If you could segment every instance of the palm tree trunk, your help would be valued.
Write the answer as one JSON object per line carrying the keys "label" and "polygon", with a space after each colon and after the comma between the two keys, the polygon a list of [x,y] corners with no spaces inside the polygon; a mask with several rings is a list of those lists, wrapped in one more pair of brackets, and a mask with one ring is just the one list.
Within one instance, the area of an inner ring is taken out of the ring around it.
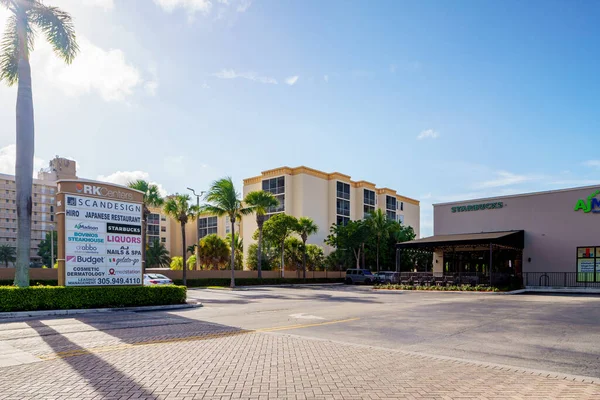
{"label": "palm tree trunk", "polygon": [[306,249],[306,241],[303,241],[303,280],[305,284],[306,282],[306,256],[307,258]]}
{"label": "palm tree trunk", "polygon": [[32,93],[31,71],[26,47],[27,39],[26,27],[21,21],[27,16],[18,16],[17,21],[17,31],[21,46],[18,67],[18,89],[16,111],[16,162],[15,175],[17,199],[17,228],[18,232],[17,243],[17,257],[14,284],[20,287],[29,287],[29,271],[31,236],[32,193],[33,175],[34,137],[34,115]]}
{"label": "palm tree trunk", "polygon": [[379,263],[379,252],[380,240],[378,236],[377,241],[377,250],[376,248],[377,253],[376,257],[377,263],[377,272],[381,271],[380,270]]}
{"label": "palm tree trunk", "polygon": [[230,288],[234,288],[235,286],[235,271],[234,273],[235,259],[235,219],[231,219],[231,266],[230,264],[231,270],[231,277]]}
{"label": "palm tree trunk", "polygon": [[183,261],[183,268],[182,275],[183,285],[187,287],[187,270],[186,259],[187,253],[186,242],[185,227],[185,223],[182,222],[181,225],[182,239]]}
{"label": "palm tree trunk", "polygon": [[262,279],[262,235],[263,225],[262,223],[258,223],[258,227],[259,233],[257,249],[257,261],[258,279]]}
{"label": "palm tree trunk", "polygon": [[285,267],[284,262],[285,243],[283,240],[282,244],[281,259],[281,277],[283,278],[285,277],[284,272]]}

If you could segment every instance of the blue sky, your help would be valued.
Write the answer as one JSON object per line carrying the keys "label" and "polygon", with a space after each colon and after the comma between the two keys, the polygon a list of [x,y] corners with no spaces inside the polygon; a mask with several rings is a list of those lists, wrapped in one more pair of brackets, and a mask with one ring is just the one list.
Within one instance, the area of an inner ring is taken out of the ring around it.
{"label": "blue sky", "polygon": [[[304,165],[331,172],[337,171],[393,189],[422,201],[422,235],[432,234],[432,203],[600,183],[600,156],[594,143],[600,129],[600,26],[600,3],[591,1],[411,1],[157,0],[46,0],[73,13],[83,50],[73,65],[65,68],[40,39],[32,58],[36,120],[36,167],[58,154],[78,160],[80,176],[123,183],[138,176],[160,183],[166,192],[184,191],[188,185],[202,191],[215,179],[230,174],[241,185],[242,179],[282,165]],[[0,96],[0,173],[14,171],[14,104],[17,90],[1,85]],[[7,14],[0,11],[0,26]]]}

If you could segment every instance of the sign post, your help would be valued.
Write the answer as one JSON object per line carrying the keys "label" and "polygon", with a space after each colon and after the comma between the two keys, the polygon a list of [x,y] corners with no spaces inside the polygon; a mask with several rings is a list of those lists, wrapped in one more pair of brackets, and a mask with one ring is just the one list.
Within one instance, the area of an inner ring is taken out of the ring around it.
{"label": "sign post", "polygon": [[143,285],[143,256],[144,244],[142,232],[143,192],[120,186],[91,181],[71,180],[59,180],[58,184],[57,205],[59,286],[98,286]]}

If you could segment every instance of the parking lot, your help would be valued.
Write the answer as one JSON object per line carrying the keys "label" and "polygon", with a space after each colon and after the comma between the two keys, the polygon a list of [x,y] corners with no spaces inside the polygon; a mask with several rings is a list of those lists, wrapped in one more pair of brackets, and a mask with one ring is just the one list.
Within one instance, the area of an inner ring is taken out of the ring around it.
{"label": "parking lot", "polygon": [[406,398],[600,398],[600,351],[597,344],[600,321],[600,298],[584,296],[504,295],[468,293],[403,292],[374,291],[368,286],[260,287],[236,290],[191,289],[188,296],[203,302],[203,308],[166,312],[88,314],[66,318],[27,319],[0,323],[0,371],[4,377],[0,385],[0,399],[47,398],[218,398],[321,399]]}

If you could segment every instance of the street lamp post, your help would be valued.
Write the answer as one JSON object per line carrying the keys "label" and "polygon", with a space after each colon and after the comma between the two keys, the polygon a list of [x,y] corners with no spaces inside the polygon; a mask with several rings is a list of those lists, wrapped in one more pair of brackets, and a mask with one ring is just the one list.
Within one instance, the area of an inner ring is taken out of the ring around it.
{"label": "street lamp post", "polygon": [[[200,197],[206,192],[202,191],[201,190],[200,194],[196,194],[195,190],[193,188],[187,187],[188,191],[189,189],[197,199],[197,206],[199,209],[200,205]],[[196,230],[197,238],[195,242],[195,248],[197,249],[197,246],[200,234],[199,231],[199,218],[196,218]],[[198,254],[196,249],[196,264],[198,265],[199,260],[198,259]]]}

